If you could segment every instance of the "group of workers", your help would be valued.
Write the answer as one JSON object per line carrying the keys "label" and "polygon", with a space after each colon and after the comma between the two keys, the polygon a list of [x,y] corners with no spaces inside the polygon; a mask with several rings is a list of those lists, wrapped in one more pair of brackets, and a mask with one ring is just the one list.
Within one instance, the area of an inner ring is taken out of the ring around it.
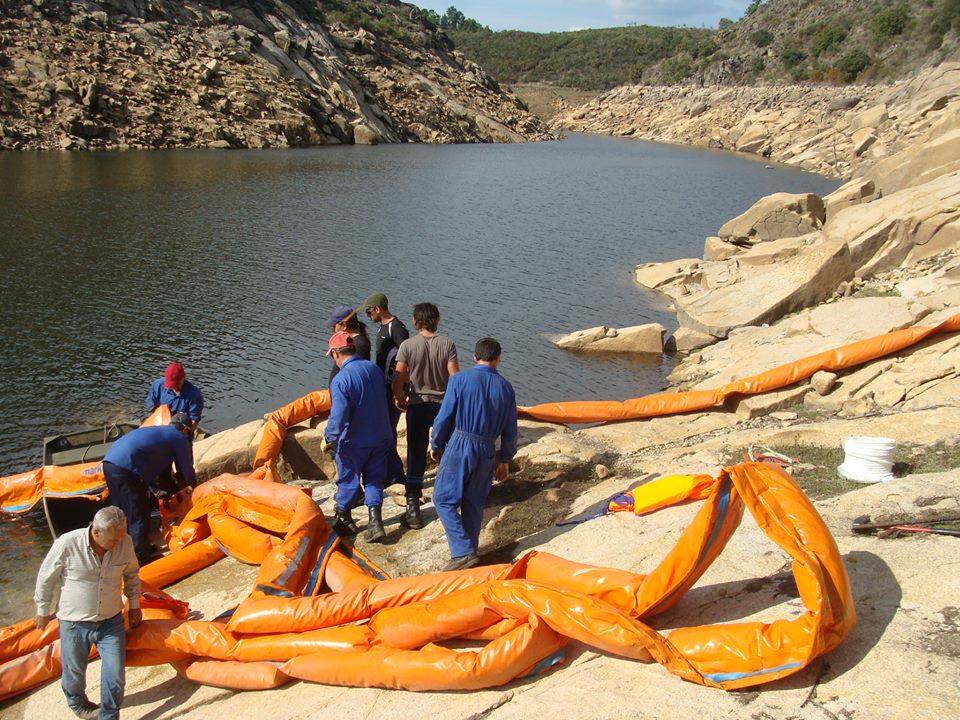
{"label": "group of workers", "polygon": [[[337,470],[334,530],[347,536],[358,532],[351,510],[365,504],[369,515],[365,533],[367,542],[381,542],[386,536],[381,516],[384,488],[398,481],[405,486],[406,508],[400,524],[416,530],[423,526],[420,504],[428,453],[439,464],[433,492],[434,505],[446,534],[452,558],[446,569],[470,568],[479,562],[478,549],[483,511],[494,476],[504,479],[516,450],[517,424],[516,401],[512,385],[497,372],[501,357],[501,345],[491,337],[479,340],[474,350],[475,368],[460,373],[456,344],[438,331],[440,315],[436,304],[420,303],[413,308],[414,335],[390,312],[388,298],[382,292],[369,296],[356,311],[348,306],[335,307],[327,326],[332,330],[327,351],[336,364],[330,380],[331,412],[324,434],[324,451],[334,453]],[[406,471],[396,450],[397,426],[401,412],[406,412],[407,440]],[[356,313],[363,312],[377,327],[375,349]]]}
{"label": "group of workers", "polygon": [[[475,368],[461,373],[455,343],[438,332],[440,313],[433,303],[420,303],[413,308],[414,336],[390,311],[386,295],[376,292],[358,308],[376,325],[375,347],[353,308],[338,305],[330,317],[327,355],[335,362],[330,377],[331,408],[322,443],[324,452],[333,453],[337,469],[334,530],[344,536],[359,533],[351,510],[366,504],[369,514],[365,534],[367,542],[382,542],[385,536],[381,512],[385,487],[401,482],[407,503],[400,523],[410,529],[422,529],[421,500],[427,457],[439,462],[432,500],[446,534],[451,556],[448,571],[478,565],[478,547],[483,511],[494,477],[504,480],[516,450],[517,416],[514,389],[499,373],[501,345],[491,337],[477,341],[474,351]],[[191,441],[205,407],[201,391],[187,380],[183,365],[172,362],[150,389],[144,405],[149,412],[165,404],[173,414],[169,425],[140,427],[116,439],[101,463],[112,504],[98,511],[89,527],[64,533],[53,544],[40,569],[35,590],[36,626],[43,629],[55,616],[60,622],[62,689],[72,711],[80,718],[118,719],[123,696],[125,647],[122,602],[126,596],[131,628],[141,622],[139,568],[157,553],[150,543],[151,492],[158,495],[196,485]],[[85,671],[94,644],[101,658],[101,702],[98,706],[86,697]],[[407,418],[407,470],[397,453],[397,424],[404,411]],[[159,485],[175,464],[177,481],[172,487]],[[57,591],[60,596],[56,615],[52,611]]]}

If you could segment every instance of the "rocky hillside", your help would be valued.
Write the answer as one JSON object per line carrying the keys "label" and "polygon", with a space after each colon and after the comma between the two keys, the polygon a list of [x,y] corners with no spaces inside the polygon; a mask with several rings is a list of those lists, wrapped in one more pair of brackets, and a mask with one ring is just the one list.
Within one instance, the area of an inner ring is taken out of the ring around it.
{"label": "rocky hillside", "polygon": [[402,3],[367,0],[51,0],[0,0],[0,149],[230,147],[283,147],[347,143],[520,141],[545,137],[544,126],[483,70],[454,50],[444,35],[422,20],[419,9]]}
{"label": "rocky hillside", "polygon": [[504,81],[515,83],[544,83],[598,91],[629,83],[662,84],[698,83],[736,85],[763,82],[827,82],[839,84],[897,79],[913,71],[942,61],[957,48],[960,25],[959,0],[926,0],[914,3],[901,0],[754,0],[740,20],[722,19],[717,29],[703,29],[638,26],[544,33],[510,31],[492,32],[475,23],[469,31],[453,29],[448,32],[458,48]]}

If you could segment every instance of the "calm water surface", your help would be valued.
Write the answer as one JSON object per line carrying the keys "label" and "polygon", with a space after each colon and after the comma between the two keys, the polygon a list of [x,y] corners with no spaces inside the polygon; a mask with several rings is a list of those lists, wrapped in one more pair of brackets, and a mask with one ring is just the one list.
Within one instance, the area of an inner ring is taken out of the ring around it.
{"label": "calm water surface", "polygon": [[[776,191],[828,193],[838,183],[813,175],[725,154],[601,137],[575,136],[562,142],[489,146],[395,146],[276,151],[1,154],[0,166],[0,475],[39,465],[43,436],[109,420],[138,418],[149,383],[171,359],[181,360],[207,400],[203,425],[213,432],[256,417],[326,383],[325,321],[333,304],[356,304],[372,291],[384,291],[407,326],[413,303],[429,300],[441,307],[441,328],[456,341],[465,365],[476,338],[493,334],[505,347],[502,371],[514,384],[521,404],[568,399],[619,399],[659,390],[670,368],[669,359],[588,358],[555,350],[547,336],[601,324],[630,325],[654,321],[676,327],[662,301],[633,285],[631,269],[636,263],[702,255],[703,238],[762,195]],[[0,625],[31,612],[27,591],[47,545],[42,521],[28,518],[0,524]]]}

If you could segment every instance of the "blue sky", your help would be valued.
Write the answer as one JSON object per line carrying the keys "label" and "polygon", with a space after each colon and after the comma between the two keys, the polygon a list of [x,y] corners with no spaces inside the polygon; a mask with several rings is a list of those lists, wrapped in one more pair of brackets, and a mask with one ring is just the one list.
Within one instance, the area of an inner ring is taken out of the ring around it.
{"label": "blue sky", "polygon": [[465,14],[496,30],[509,29],[531,30],[539,32],[617,26],[633,22],[641,24],[699,27],[715,27],[722,16],[737,20],[749,4],[749,0],[453,0],[432,1],[420,0],[419,5],[442,13],[452,4]]}

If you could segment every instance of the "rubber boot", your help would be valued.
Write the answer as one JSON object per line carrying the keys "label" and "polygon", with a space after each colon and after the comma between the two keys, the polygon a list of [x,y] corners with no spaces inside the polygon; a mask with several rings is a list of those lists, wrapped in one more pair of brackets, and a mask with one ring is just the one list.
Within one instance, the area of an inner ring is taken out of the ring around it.
{"label": "rubber boot", "polygon": [[365,533],[365,538],[368,543],[379,543],[383,541],[386,535],[382,522],[381,511],[381,506],[368,506],[368,524]]}
{"label": "rubber boot", "polygon": [[414,529],[421,529],[423,525],[420,509],[420,496],[406,495],[407,502],[404,514],[401,519],[401,525],[407,528]]}
{"label": "rubber boot", "polygon": [[359,528],[355,523],[352,517],[352,511],[348,509],[343,509],[337,506],[335,509],[335,523],[333,529],[337,534],[342,536],[351,535],[355,535],[359,532]]}

